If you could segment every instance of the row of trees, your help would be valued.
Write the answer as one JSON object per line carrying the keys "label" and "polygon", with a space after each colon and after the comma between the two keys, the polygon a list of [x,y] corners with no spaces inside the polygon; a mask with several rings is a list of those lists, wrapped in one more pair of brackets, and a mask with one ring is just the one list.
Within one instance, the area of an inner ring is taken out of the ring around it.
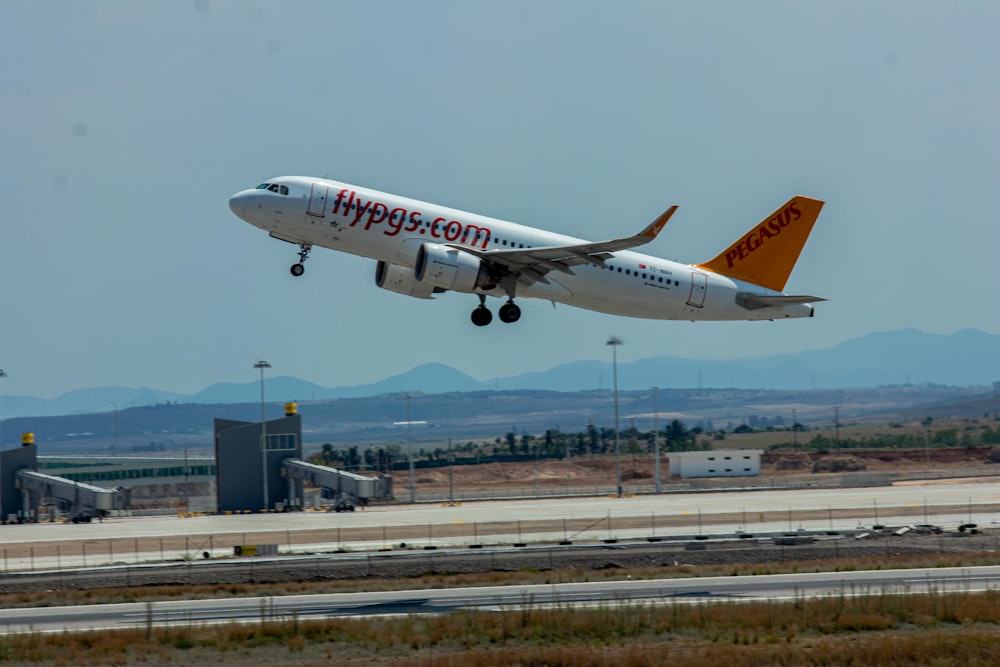
{"label": "row of trees", "polygon": [[[557,429],[549,429],[542,435],[518,434],[513,429],[488,444],[467,442],[448,447],[427,448],[421,445],[413,450],[417,467],[444,465],[450,461],[460,465],[502,460],[544,459],[607,455],[614,453],[615,429],[589,425],[583,432],[563,432]],[[1000,444],[1000,427],[981,426],[976,428],[944,428],[926,432],[880,434],[868,437],[843,438],[839,441],[830,433],[816,433],[806,441],[801,439],[797,446],[822,451],[853,448],[919,448],[929,444],[935,447],[962,447]],[[366,447],[351,446],[339,449],[328,443],[310,457],[310,462],[351,470],[386,473],[407,466],[407,451],[399,443]],[[724,431],[706,432],[699,426],[689,428],[679,420],[673,420],[658,432],[660,451],[664,453],[695,450],[708,447],[699,443],[699,436],[711,436],[718,440],[724,438]],[[622,455],[651,454],[654,450],[654,432],[628,428],[620,431],[619,439]],[[809,431],[797,423],[790,427],[767,426],[764,430]],[[753,432],[753,428],[743,423],[734,432]],[[772,449],[793,447],[792,441],[773,445]]]}
{"label": "row of trees", "polygon": [[[429,451],[423,447],[414,450],[414,457],[420,467],[444,464],[451,456],[456,464],[471,464],[497,459],[558,458],[614,454],[615,433],[613,428],[604,428],[589,424],[584,432],[565,433],[557,429],[548,429],[543,435],[517,434],[513,429],[489,444],[468,442],[450,447],[438,447]],[[340,449],[327,442],[320,450],[309,457],[310,462],[343,469],[387,472],[407,464],[407,454],[399,444],[383,445],[361,448],[355,445]],[[660,452],[690,451],[699,448],[697,441],[703,431],[700,427],[688,428],[679,420],[674,420],[658,431]],[[655,449],[654,432],[630,428],[619,431],[619,442],[622,454],[652,453]]]}
{"label": "row of trees", "polygon": [[[566,433],[550,428],[541,438],[528,434],[517,435],[513,430],[506,433],[503,438],[495,438],[491,453],[495,455],[537,455],[544,458],[560,458],[568,456],[600,455],[614,453],[615,432],[613,428],[601,428],[589,423],[584,432]],[[658,434],[661,451],[670,452],[693,450],[697,448],[697,438],[704,430],[700,427],[688,428],[679,420],[673,420]],[[643,431],[633,428],[619,430],[619,441],[622,451],[631,453],[654,452],[654,431]]]}
{"label": "row of trees", "polygon": [[[878,449],[882,448],[913,449],[929,446],[937,448],[944,447],[970,447],[1000,444],[1000,427],[994,429],[987,426],[980,429],[970,428],[963,429],[955,428],[947,428],[921,433],[879,434],[867,437],[841,438],[839,442],[834,436],[827,434],[817,434],[807,441],[798,443],[800,447],[825,451],[837,449],[862,448]],[[794,443],[784,442],[771,448],[792,448]]]}

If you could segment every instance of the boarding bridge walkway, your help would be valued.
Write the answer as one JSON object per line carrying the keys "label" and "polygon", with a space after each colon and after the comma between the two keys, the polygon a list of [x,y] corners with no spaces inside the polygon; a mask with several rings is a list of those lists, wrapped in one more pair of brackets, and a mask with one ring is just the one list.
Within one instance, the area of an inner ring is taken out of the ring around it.
{"label": "boarding bridge walkway", "polygon": [[28,508],[37,506],[37,499],[47,497],[60,501],[75,511],[93,510],[98,517],[120,507],[118,491],[41,473],[31,470],[23,469],[16,472],[16,486],[22,491],[24,519],[30,514]]}
{"label": "boarding bridge walkway", "polygon": [[310,463],[301,460],[289,458],[282,461],[282,475],[289,480],[300,480],[323,489],[328,497],[339,498],[346,496],[365,501],[375,499],[388,498],[392,496],[392,479],[384,476],[368,477],[338,469]]}

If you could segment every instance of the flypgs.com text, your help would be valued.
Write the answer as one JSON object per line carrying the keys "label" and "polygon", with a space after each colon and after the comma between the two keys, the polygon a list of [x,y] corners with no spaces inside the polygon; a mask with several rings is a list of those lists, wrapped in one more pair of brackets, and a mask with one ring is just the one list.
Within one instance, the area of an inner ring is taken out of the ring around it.
{"label": "flypgs.com text", "polygon": [[386,225],[382,232],[388,236],[396,236],[402,232],[426,234],[432,238],[486,249],[492,235],[492,230],[486,227],[438,217],[431,220],[422,218],[424,214],[418,211],[409,211],[400,207],[390,209],[387,204],[373,199],[366,202],[354,190],[342,189],[337,193],[332,210],[333,215],[341,215],[350,220],[350,227],[354,227],[364,222],[364,230],[370,230],[373,225]]}

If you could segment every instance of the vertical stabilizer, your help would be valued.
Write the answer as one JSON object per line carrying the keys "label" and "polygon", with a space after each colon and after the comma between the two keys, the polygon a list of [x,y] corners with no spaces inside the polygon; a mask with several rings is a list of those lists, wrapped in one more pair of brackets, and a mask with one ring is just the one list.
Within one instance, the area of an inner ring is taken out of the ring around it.
{"label": "vertical stabilizer", "polygon": [[779,292],[783,290],[824,203],[820,200],[802,196],[795,196],[715,258],[697,266],[710,271],[765,287]]}

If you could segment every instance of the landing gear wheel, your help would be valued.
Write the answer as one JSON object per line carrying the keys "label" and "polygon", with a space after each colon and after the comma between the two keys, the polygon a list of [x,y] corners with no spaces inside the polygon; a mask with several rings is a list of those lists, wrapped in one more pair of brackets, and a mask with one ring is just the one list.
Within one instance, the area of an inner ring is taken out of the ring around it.
{"label": "landing gear wheel", "polygon": [[473,310],[471,315],[471,319],[474,325],[481,327],[490,324],[492,321],[492,313],[485,305],[481,305]]}
{"label": "landing gear wheel", "polygon": [[519,307],[512,302],[508,302],[499,308],[499,317],[502,322],[507,323],[513,323],[518,321],[521,315],[521,311]]}
{"label": "landing gear wheel", "polygon": [[290,271],[293,276],[298,277],[304,274],[304,263],[308,258],[312,247],[311,244],[304,243],[300,245],[299,258],[299,262],[291,266]]}

